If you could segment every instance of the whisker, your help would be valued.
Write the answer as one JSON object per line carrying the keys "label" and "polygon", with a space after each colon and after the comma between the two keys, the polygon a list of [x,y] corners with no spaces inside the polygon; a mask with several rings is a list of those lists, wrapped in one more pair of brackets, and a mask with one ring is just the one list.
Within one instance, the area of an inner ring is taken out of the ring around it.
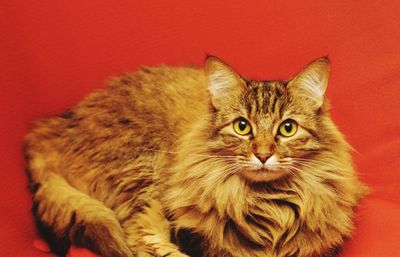
{"label": "whisker", "polygon": [[322,170],[326,170],[321,168],[329,168],[329,171],[343,171],[343,169],[339,167],[333,165],[327,164],[316,163],[310,162],[302,162],[297,161],[293,162],[296,163],[300,165],[308,168]]}

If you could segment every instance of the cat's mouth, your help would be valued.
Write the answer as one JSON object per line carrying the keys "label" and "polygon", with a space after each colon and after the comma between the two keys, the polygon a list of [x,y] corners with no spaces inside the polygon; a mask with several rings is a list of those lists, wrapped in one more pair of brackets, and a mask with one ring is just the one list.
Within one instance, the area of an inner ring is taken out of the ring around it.
{"label": "cat's mouth", "polygon": [[268,182],[280,179],[285,177],[290,174],[289,173],[282,169],[269,169],[266,167],[263,167],[259,168],[251,168],[243,170],[241,174],[247,179],[254,182]]}
{"label": "cat's mouth", "polygon": [[251,166],[242,171],[243,176],[247,179],[254,182],[267,182],[277,180],[282,178],[290,174],[286,170],[282,169],[279,160],[279,156],[273,155],[266,160],[267,161],[262,162],[256,157],[253,154],[250,158],[250,162]]}

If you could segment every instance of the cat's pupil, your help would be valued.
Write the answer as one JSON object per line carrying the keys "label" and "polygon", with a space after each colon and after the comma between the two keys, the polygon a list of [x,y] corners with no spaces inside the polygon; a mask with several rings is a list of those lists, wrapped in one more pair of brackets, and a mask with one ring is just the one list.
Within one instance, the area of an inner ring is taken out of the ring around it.
{"label": "cat's pupil", "polygon": [[247,123],[245,121],[241,120],[238,125],[240,126],[238,126],[241,131],[245,130],[247,126]]}
{"label": "cat's pupil", "polygon": [[285,131],[287,132],[291,132],[293,128],[292,123],[290,122],[286,122],[284,125]]}

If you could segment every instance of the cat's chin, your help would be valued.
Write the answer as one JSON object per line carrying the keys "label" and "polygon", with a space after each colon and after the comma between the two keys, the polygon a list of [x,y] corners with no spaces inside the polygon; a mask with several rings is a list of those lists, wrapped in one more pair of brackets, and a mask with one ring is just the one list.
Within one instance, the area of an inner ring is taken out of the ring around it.
{"label": "cat's chin", "polygon": [[247,169],[240,173],[243,177],[251,182],[269,182],[281,179],[289,175],[286,171],[282,170],[273,170],[262,168],[260,169]]}

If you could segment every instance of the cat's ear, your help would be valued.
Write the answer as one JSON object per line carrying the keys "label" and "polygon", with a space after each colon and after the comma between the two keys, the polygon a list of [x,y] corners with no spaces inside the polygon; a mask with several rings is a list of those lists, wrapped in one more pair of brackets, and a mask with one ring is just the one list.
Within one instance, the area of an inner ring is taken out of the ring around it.
{"label": "cat's ear", "polygon": [[225,106],[238,98],[243,91],[245,84],[245,82],[232,68],[216,57],[211,56],[206,59],[204,68],[207,80],[209,92],[210,92],[212,103],[216,109],[220,109],[221,107]]}
{"label": "cat's ear", "polygon": [[309,64],[298,74],[294,78],[289,81],[288,86],[288,90],[293,92],[294,96],[298,96],[307,101],[312,105],[317,108],[321,107],[323,103],[326,90],[328,83],[330,68],[330,63],[328,57],[324,57],[315,60]]}

